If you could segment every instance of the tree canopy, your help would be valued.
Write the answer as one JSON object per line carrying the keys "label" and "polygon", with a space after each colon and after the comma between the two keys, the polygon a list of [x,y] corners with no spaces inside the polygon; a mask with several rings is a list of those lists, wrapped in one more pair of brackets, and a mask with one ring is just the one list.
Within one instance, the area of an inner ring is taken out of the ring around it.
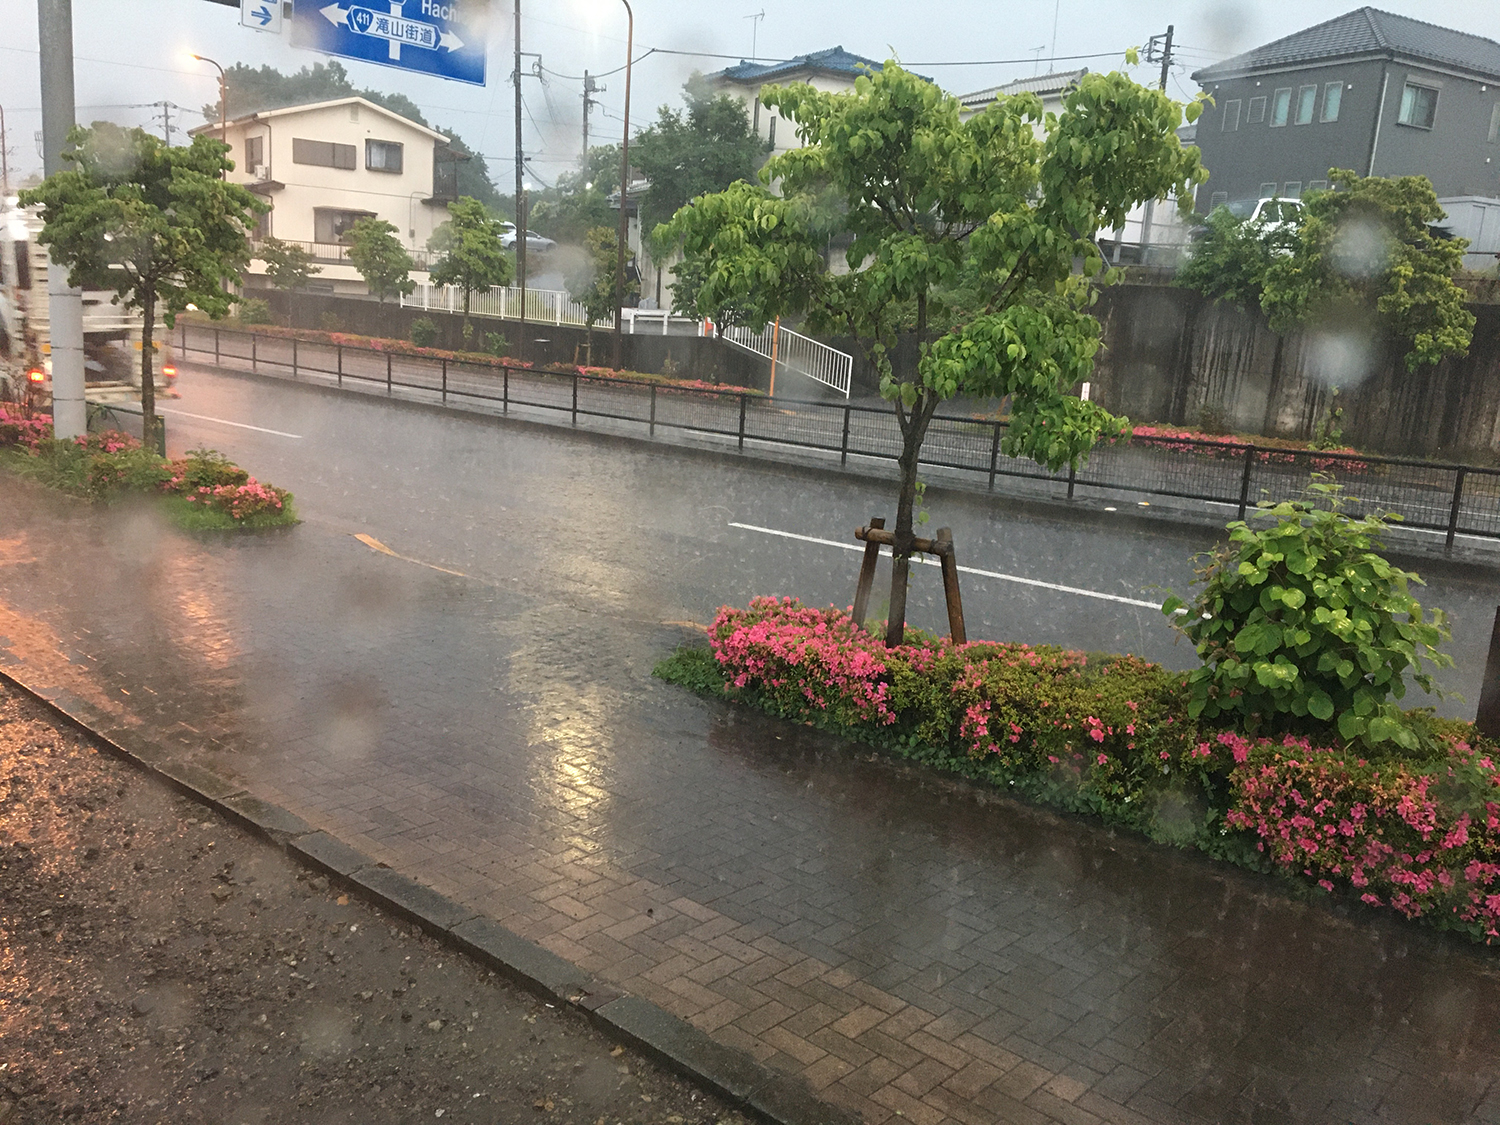
{"label": "tree canopy", "polygon": [[266,275],[275,287],[283,291],[291,291],[302,288],[312,276],[321,272],[321,268],[314,264],[314,255],[303,247],[272,237],[268,237],[259,241],[254,251],[254,257],[260,258],[266,265]]}
{"label": "tree canopy", "polygon": [[[681,112],[664,105],[658,108],[657,120],[638,135],[631,146],[631,163],[651,184],[640,203],[643,231],[667,220],[680,208],[699,195],[722,190],[738,180],[751,180],[771,147],[753,132],[743,103],[726,94],[716,94],[701,74],[695,72],[683,87],[685,107]],[[614,180],[619,179],[617,150]]]}
{"label": "tree canopy", "polygon": [[[1011,398],[1005,449],[1054,469],[1080,460],[1099,438],[1124,433],[1126,422],[1068,392],[1089,376],[1100,341],[1099,325],[1089,311],[1104,262],[1093,233],[1120,226],[1134,204],[1188,193],[1204,177],[1196,150],[1182,148],[1175,131],[1184,118],[1182,105],[1117,73],[1085,75],[1064,97],[1061,114],[1047,114],[1032,93],[1005,97],[964,121],[958,100],[892,62],[857,79],[854,91],[832,93],[804,84],[763,89],[761,102],[795,123],[805,146],[769,160],[757,186],[743,181],[691,201],[656,235],[682,248],[688,267],[701,282],[696,306],[705,315],[732,308],[743,322],[759,328],[773,318],[805,317],[811,331],[849,333],[879,373],[881,395],[893,402],[902,439],[888,644],[902,641],[919,455],[930,422],[940,403],[958,394]],[[898,371],[889,360],[899,335],[910,332],[920,341],[916,367]],[[823,252],[836,235],[848,238],[847,273],[830,270]],[[763,186],[779,179],[780,195]]]}
{"label": "tree canopy", "polygon": [[1275,331],[1322,326],[1384,335],[1404,346],[1407,370],[1437,363],[1447,355],[1466,355],[1476,318],[1464,307],[1465,295],[1453,279],[1461,267],[1467,240],[1444,237],[1435,227],[1446,217],[1426,176],[1364,177],[1350,170],[1330,169],[1331,190],[1310,192],[1304,199],[1305,216],[1299,224],[1281,226],[1239,222],[1222,207],[1209,216],[1207,236],[1178,274],[1178,282],[1208,296],[1264,311]]}
{"label": "tree canopy", "polygon": [[387,221],[367,216],[359,219],[350,227],[347,237],[349,260],[365,280],[369,291],[382,303],[388,296],[409,294],[416,286],[409,276],[414,263],[399,239],[397,228]]}
{"label": "tree canopy", "polygon": [[250,259],[249,231],[268,207],[247,190],[220,177],[231,166],[224,143],[201,134],[187,147],[172,147],[140,129],[97,122],[90,128],[73,128],[65,158],[73,167],[53,174],[38,187],[21,193],[22,206],[41,205],[45,225],[39,237],[54,262],[69,267],[70,286],[112,290],[126,306],[142,311],[141,401],[147,442],[156,431],[154,388],[153,333],[158,309],[171,327],[177,314],[192,304],[215,319],[227,313],[235,298],[228,290]]}
{"label": "tree canopy", "polygon": [[[587,232],[584,240],[585,256],[565,281],[570,296],[584,306],[588,320],[586,335],[590,363],[592,363],[592,336],[594,323],[608,319],[612,322],[615,312],[615,286],[618,240],[616,229],[606,226],[597,226]],[[626,279],[624,295],[627,299],[639,292],[639,280]]]}
{"label": "tree canopy", "polygon": [[461,288],[464,297],[463,334],[467,340],[471,333],[469,317],[472,292],[493,286],[509,284],[514,275],[514,259],[502,246],[500,240],[505,228],[501,222],[492,218],[483,204],[472,198],[464,197],[449,205],[450,218],[437,229],[429,241],[429,247],[442,255],[430,272],[432,283],[439,285],[454,285]]}
{"label": "tree canopy", "polygon": [[[458,163],[458,194],[474,197],[498,214],[514,215],[514,199],[499,192],[490,176],[486,162],[453,131],[430,123],[415,102],[404,95],[367,88],[358,90],[349,79],[346,69],[337,61],[315,63],[288,75],[268,65],[256,68],[240,62],[227,69],[225,75],[228,94],[228,115],[231,119],[257,111],[355,96],[363,97],[418,124],[436,129],[450,138],[450,147],[464,159]],[[205,119],[217,123],[221,112],[217,101],[203,106]]]}

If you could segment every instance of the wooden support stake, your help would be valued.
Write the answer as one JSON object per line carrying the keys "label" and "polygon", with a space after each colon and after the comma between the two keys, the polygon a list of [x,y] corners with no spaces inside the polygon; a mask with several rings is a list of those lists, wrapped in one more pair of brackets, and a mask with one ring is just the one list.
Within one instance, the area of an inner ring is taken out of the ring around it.
{"label": "wooden support stake", "polygon": [[955,644],[966,644],[966,633],[957,568],[951,529],[942,528],[937,531],[935,544],[940,563],[951,637]]}
{"label": "wooden support stake", "polygon": [[[865,541],[866,545],[856,591],[852,612],[856,625],[863,627],[869,604],[879,556],[879,543],[868,537],[866,528],[861,528],[856,531],[856,538]],[[884,525],[884,518],[872,517],[868,529],[875,530],[882,529]]]}
{"label": "wooden support stake", "polygon": [[1500,608],[1497,608],[1475,722],[1475,726],[1479,733],[1491,739],[1500,738]]}

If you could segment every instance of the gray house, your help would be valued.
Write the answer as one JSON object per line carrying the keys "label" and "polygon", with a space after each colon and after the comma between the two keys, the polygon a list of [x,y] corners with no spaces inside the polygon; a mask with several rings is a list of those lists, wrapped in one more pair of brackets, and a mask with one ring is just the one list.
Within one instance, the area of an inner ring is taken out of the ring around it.
{"label": "gray house", "polygon": [[[1211,178],[1199,188],[1198,208],[1205,211],[1218,203],[1271,196],[1298,196],[1305,190],[1326,187],[1329,168],[1349,168],[1365,175],[1427,175],[1448,209],[1456,230],[1479,245],[1500,237],[1500,42],[1365,7],[1194,72],[1193,77],[1215,100],[1198,122],[1197,141]],[[1474,228],[1489,223],[1492,233]]]}

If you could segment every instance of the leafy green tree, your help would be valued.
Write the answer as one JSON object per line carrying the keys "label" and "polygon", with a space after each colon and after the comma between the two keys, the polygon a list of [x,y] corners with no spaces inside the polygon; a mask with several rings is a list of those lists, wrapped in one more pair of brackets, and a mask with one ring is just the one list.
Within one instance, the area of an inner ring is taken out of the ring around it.
{"label": "leafy green tree", "polygon": [[1235,225],[1226,214],[1211,216],[1207,252],[1188,263],[1179,280],[1211,297],[1262,309],[1274,330],[1283,332],[1309,326],[1328,325],[1381,334],[1403,347],[1406,366],[1410,371],[1468,351],[1476,318],[1464,307],[1465,295],[1454,279],[1461,266],[1467,241],[1443,237],[1432,228],[1446,217],[1426,176],[1364,177],[1350,170],[1330,169],[1331,190],[1308,193],[1303,221],[1289,231]]}
{"label": "leafy green tree", "polygon": [[[656,122],[641,132],[631,146],[631,163],[651,184],[640,202],[643,231],[667,220],[680,208],[700,194],[722,190],[737,181],[751,179],[771,147],[753,132],[743,103],[727,95],[715,93],[700,73],[695,72],[684,86],[685,112],[660,106]],[[618,150],[612,180],[619,181]]]}
{"label": "leafy green tree", "polygon": [[434,284],[459,286],[463,293],[463,335],[466,341],[471,335],[470,313],[471,295],[476,290],[509,284],[514,275],[514,259],[503,249],[500,240],[505,228],[500,221],[492,218],[482,203],[470,197],[464,197],[449,205],[450,219],[440,226],[429,241],[429,247],[443,255],[430,273]]}
{"label": "leafy green tree", "polygon": [[[514,203],[511,197],[502,195],[491,180],[486,162],[453,131],[430,124],[415,102],[404,95],[372,89],[356,89],[346,70],[337,60],[304,67],[288,75],[268,65],[257,68],[239,62],[225,71],[230,119],[261,110],[360,96],[421,125],[432,127],[450,137],[450,146],[461,158],[457,173],[459,194],[477,198],[497,214],[514,215]],[[204,119],[215,124],[221,118],[217,101],[203,106]]]}
{"label": "leafy green tree", "polygon": [[562,244],[582,245],[589,231],[597,227],[610,225],[619,213],[609,205],[607,190],[602,190],[598,184],[572,176],[559,177],[558,187],[549,190],[531,206],[528,222],[530,228]]}
{"label": "leafy green tree", "polygon": [[266,275],[275,287],[284,292],[290,292],[304,287],[312,276],[321,272],[321,268],[314,264],[314,255],[303,247],[269,236],[258,243],[253,252],[253,256],[261,259],[266,265]]}
{"label": "leafy green tree", "polygon": [[[615,284],[618,241],[617,232],[608,226],[598,226],[588,231],[584,240],[586,257],[577,270],[565,280],[570,296],[584,306],[587,315],[586,342],[588,362],[592,363],[592,339],[595,322],[613,318],[615,311]],[[624,293],[627,298],[639,292],[639,281],[627,280]]]}
{"label": "leafy green tree", "polygon": [[356,221],[350,228],[347,235],[349,260],[365,280],[368,288],[382,304],[388,295],[406,295],[413,291],[416,283],[408,277],[414,264],[410,255],[400,242],[396,226],[387,221],[367,216]]}
{"label": "leafy green tree", "polygon": [[[743,181],[693,200],[656,237],[680,248],[702,279],[697,308],[706,315],[731,307],[751,326],[802,315],[813,330],[851,334],[880,375],[881,394],[893,403],[902,438],[888,645],[902,642],[920,451],[938,404],[957,395],[1012,396],[1006,452],[1033,458],[1053,470],[1081,460],[1100,437],[1125,433],[1126,422],[1067,392],[1088,377],[1101,340],[1098,322],[1089,314],[1103,262],[1092,233],[1120,225],[1137,202],[1188,193],[1204,176],[1195,150],[1182,148],[1176,135],[1184,107],[1118,73],[1085,75],[1065,97],[1061,115],[1045,117],[1045,135],[1038,139],[1032,124],[1043,120],[1042,102],[1030,93],[999,99],[983,112],[962,121],[959,102],[891,61],[879,72],[858,77],[853,92],[829,93],[804,84],[764,89],[761,101],[796,123],[806,146],[772,159],[761,172],[764,182],[780,179],[781,196]],[[895,371],[889,357],[903,331],[917,334],[921,357],[913,370]],[[978,297],[968,314],[954,318],[942,300],[963,278]],[[848,274],[831,273],[823,255],[831,237],[849,235]]]}
{"label": "leafy green tree", "polygon": [[149,447],[157,430],[154,389],[154,325],[160,309],[169,328],[190,303],[214,318],[225,316],[234,300],[225,287],[237,278],[250,259],[249,232],[268,207],[243,187],[219,178],[233,166],[224,143],[205,135],[196,136],[190,146],[170,148],[144,130],[100,122],[87,129],[76,127],[69,134],[70,151],[64,156],[74,167],[49,176],[38,188],[21,193],[22,206],[41,205],[45,225],[38,239],[48,246],[52,260],[70,269],[70,286],[114,291],[126,307],[140,310],[142,317],[141,402],[146,443]]}

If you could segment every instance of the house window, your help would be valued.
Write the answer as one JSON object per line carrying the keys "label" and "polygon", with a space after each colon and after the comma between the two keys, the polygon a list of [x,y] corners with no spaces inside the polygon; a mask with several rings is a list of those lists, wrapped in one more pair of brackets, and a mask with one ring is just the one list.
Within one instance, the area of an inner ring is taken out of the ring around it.
{"label": "house window", "polygon": [[768,140],[771,147],[774,148],[776,141],[776,131],[777,117],[773,115],[770,119],[768,127],[769,133]]}
{"label": "house window", "polygon": [[1275,90],[1272,100],[1270,127],[1281,127],[1287,125],[1289,120],[1292,91],[1289,87]]}
{"label": "house window", "polygon": [[245,164],[244,171],[249,171],[258,166],[264,164],[264,138],[259,136],[245,138]]}
{"label": "house window", "polygon": [[1226,132],[1237,131],[1239,126],[1241,107],[1241,99],[1226,101],[1221,126],[1221,131]]}
{"label": "house window", "polygon": [[1210,201],[1210,211],[1227,203],[1228,199],[1228,193],[1223,191],[1212,193]]}
{"label": "house window", "polygon": [[1339,82],[1325,84],[1321,121],[1326,123],[1338,121],[1341,105],[1341,100],[1344,84]]}
{"label": "house window", "polygon": [[1293,199],[1300,198],[1302,191],[1302,183],[1299,181],[1290,181],[1285,184],[1283,194],[1284,197]]}
{"label": "house window", "polygon": [[1328,189],[1329,183],[1327,180],[1313,180],[1308,183],[1308,191],[1322,191]]}
{"label": "house window", "polygon": [[1435,109],[1438,98],[1438,92],[1435,88],[1408,83],[1404,86],[1398,119],[1399,124],[1426,129],[1432,129],[1435,117]]}
{"label": "house window", "polygon": [[1277,193],[1277,182],[1272,182],[1260,183],[1259,198],[1269,198],[1274,197]]}
{"label": "house window", "polygon": [[403,169],[403,145],[397,142],[366,140],[365,165],[368,170],[399,174]]}
{"label": "house window", "polygon": [[328,167],[349,170],[356,169],[356,149],[353,145],[293,138],[292,162],[299,164]]}
{"label": "house window", "polygon": [[1488,136],[1489,143],[1496,143],[1500,138],[1500,101],[1493,106],[1489,127]]}
{"label": "house window", "polygon": [[1265,121],[1266,104],[1267,100],[1265,96],[1260,96],[1249,99],[1245,121],[1249,123],[1261,123]]}
{"label": "house window", "polygon": [[1296,119],[1296,125],[1305,125],[1313,122],[1317,91],[1317,87],[1313,85],[1301,87],[1298,92]]}
{"label": "house window", "polygon": [[314,241],[321,243],[340,243],[351,226],[362,217],[374,217],[372,212],[347,210],[328,208],[314,208]]}

